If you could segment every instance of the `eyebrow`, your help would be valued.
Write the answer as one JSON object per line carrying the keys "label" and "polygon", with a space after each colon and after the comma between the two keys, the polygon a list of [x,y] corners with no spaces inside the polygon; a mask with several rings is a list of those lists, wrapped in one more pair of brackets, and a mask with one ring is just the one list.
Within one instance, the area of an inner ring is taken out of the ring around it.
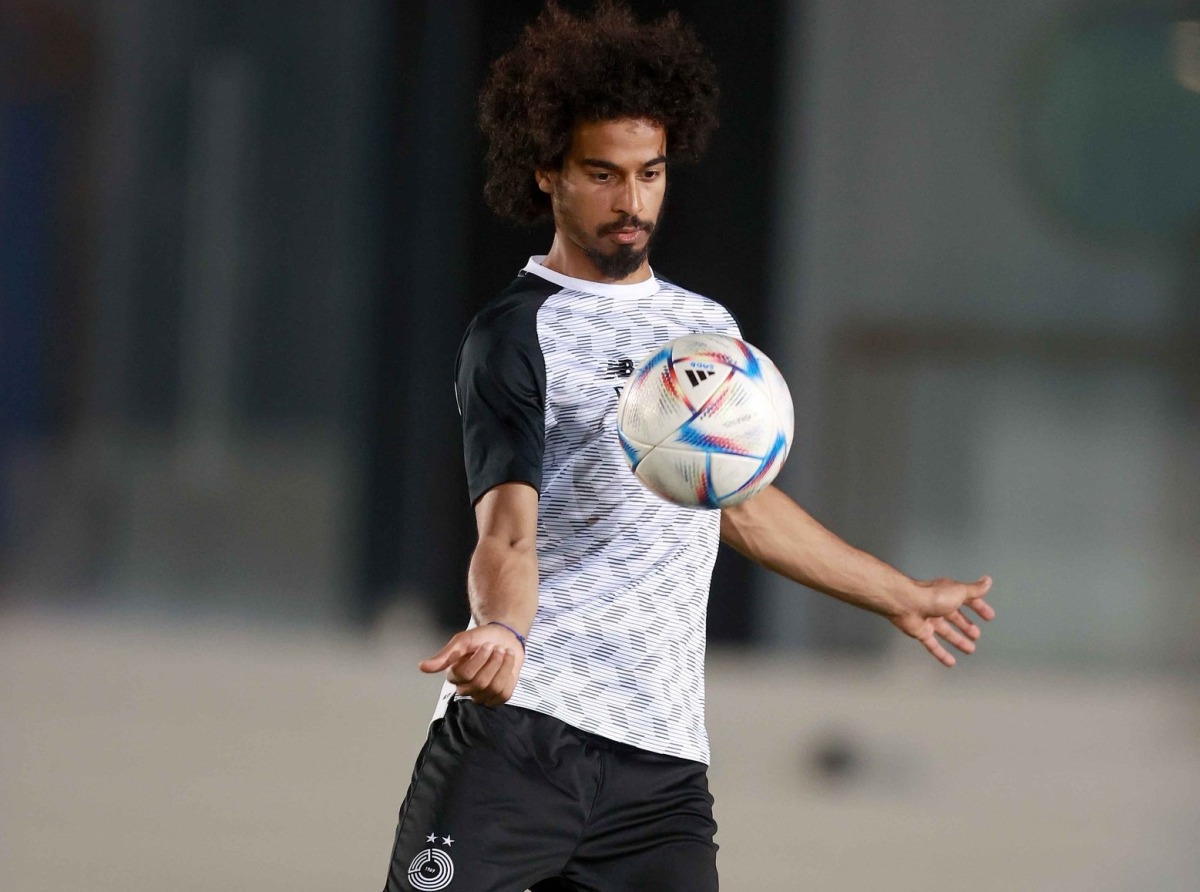
{"label": "eyebrow", "polygon": [[[585,158],[580,160],[580,165],[597,167],[615,172],[619,172],[620,168],[616,163],[600,159]],[[644,169],[664,163],[668,160],[666,156],[660,155],[642,164],[639,169]]]}

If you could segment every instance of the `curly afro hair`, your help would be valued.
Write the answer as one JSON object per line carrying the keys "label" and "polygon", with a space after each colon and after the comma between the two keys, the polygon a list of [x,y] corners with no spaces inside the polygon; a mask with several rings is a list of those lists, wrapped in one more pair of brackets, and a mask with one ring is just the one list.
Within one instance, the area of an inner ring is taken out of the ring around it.
{"label": "curly afro hair", "polygon": [[639,118],[655,121],[667,131],[669,157],[673,160],[695,161],[702,155],[718,123],[716,69],[693,32],[673,12],[653,23],[640,23],[629,9],[615,0],[602,0],[589,18],[575,18],[551,0],[535,22],[526,27],[518,46],[496,60],[480,98],[480,126],[488,142],[485,194],[489,206],[502,217],[521,223],[534,223],[551,216],[550,198],[535,185],[535,170],[559,169],[568,147],[576,122]]}

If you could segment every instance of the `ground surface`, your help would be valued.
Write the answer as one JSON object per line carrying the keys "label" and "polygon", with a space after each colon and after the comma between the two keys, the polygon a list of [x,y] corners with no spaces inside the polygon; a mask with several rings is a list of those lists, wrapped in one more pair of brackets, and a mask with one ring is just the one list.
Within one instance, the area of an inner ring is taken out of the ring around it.
{"label": "ground surface", "polygon": [[[382,884],[396,813],[438,686],[414,667],[437,643],[418,623],[368,641],[327,634],[133,624],[110,620],[0,612],[0,890],[7,892],[138,892],[378,890]],[[1200,885],[1200,712],[1195,687],[1179,679],[1071,675],[966,666],[950,673],[909,659],[874,667],[717,654],[710,658],[709,708],[724,890],[1011,890],[1196,892]]]}

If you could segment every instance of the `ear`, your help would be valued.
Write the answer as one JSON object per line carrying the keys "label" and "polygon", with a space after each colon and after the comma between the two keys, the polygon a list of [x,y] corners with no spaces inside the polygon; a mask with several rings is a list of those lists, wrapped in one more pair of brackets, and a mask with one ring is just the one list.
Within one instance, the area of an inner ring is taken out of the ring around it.
{"label": "ear", "polygon": [[557,171],[547,170],[537,170],[535,173],[535,180],[540,190],[544,193],[549,194],[553,193],[554,182],[557,175]]}

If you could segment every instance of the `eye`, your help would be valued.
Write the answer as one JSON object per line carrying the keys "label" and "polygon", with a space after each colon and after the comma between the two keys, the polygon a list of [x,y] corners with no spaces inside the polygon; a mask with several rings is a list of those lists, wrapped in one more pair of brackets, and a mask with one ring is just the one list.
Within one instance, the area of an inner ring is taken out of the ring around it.
{"label": "eye", "polygon": [[659,178],[662,175],[663,171],[660,167],[659,169],[649,169],[642,172],[643,179],[648,180],[654,180]]}
{"label": "eye", "polygon": [[609,172],[600,171],[592,173],[591,176],[594,182],[601,183],[608,183],[613,175]]}

